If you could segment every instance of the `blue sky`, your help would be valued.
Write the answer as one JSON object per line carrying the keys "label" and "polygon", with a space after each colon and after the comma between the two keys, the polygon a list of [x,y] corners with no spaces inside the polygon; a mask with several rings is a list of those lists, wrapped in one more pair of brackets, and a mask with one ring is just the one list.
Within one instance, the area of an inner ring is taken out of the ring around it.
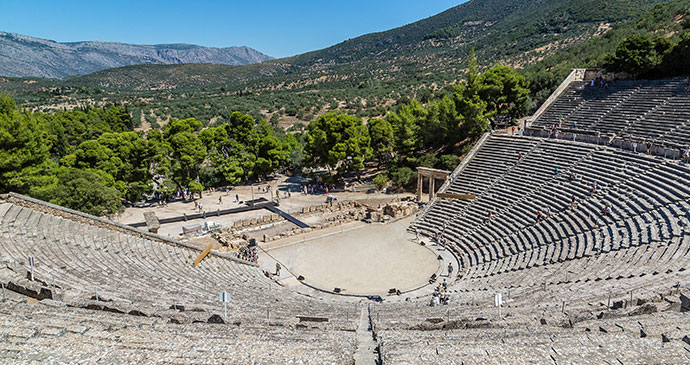
{"label": "blue sky", "polygon": [[242,1],[230,0],[164,1],[102,0],[0,0],[0,30],[60,41],[102,40],[141,44],[188,43],[218,47],[245,45],[275,57],[284,57],[326,47],[363,34],[391,29],[431,16],[465,1],[465,0],[350,0],[343,1],[289,0]]}

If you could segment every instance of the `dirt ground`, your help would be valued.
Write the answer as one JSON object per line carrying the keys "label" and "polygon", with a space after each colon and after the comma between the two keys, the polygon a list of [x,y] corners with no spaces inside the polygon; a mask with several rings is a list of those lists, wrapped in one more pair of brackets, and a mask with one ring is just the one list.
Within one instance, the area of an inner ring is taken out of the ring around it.
{"label": "dirt ground", "polygon": [[266,270],[273,272],[275,268],[275,259],[293,275],[306,277],[304,282],[327,291],[339,286],[347,294],[385,295],[391,287],[403,291],[419,287],[427,283],[429,277],[439,269],[439,264],[435,254],[428,249],[412,241],[406,230],[415,215],[400,220],[389,224],[353,224],[341,230],[335,228],[321,232],[321,237],[314,236],[320,232],[314,232],[303,242],[297,237],[293,239],[293,243],[287,243],[267,249],[267,253],[260,253],[259,261]]}

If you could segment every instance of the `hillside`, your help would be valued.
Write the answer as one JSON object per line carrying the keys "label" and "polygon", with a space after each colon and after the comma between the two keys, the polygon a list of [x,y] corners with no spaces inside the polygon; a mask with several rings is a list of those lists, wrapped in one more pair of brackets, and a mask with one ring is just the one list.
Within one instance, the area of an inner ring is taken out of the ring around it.
{"label": "hillside", "polygon": [[456,78],[470,49],[474,47],[481,60],[510,60],[519,64],[524,62],[523,57],[530,53],[535,58],[551,53],[567,44],[587,39],[603,27],[637,16],[664,0],[615,0],[606,2],[596,1],[557,0],[553,1],[535,0],[508,1],[504,0],[474,0],[450,9],[439,14],[402,27],[383,32],[364,35],[318,51],[265,63],[261,67],[241,68],[228,68],[185,66],[162,70],[156,66],[142,66],[110,70],[79,78],[79,84],[94,87],[114,87],[128,89],[143,89],[160,82],[172,73],[176,75],[177,88],[193,88],[198,85],[217,87],[238,81],[251,81],[280,74],[290,74],[293,81],[301,76],[310,76],[324,80],[323,76],[347,74],[349,79],[368,80],[389,80],[412,75],[425,75],[431,82],[447,81]]}
{"label": "hillside", "polygon": [[0,32],[0,76],[23,77],[63,78],[70,76],[88,74],[105,69],[138,64],[188,64],[193,63],[235,65],[246,65],[265,61],[272,58],[253,49],[246,47],[213,48],[186,44],[142,45],[96,41],[63,43],[16,34]]}
{"label": "hillside", "polygon": [[234,111],[240,111],[287,125],[300,121],[308,121],[328,110],[337,108],[364,118],[384,115],[393,104],[415,97],[423,101],[433,94],[442,92],[461,79],[468,54],[475,49],[480,62],[485,66],[501,62],[520,68],[533,64],[593,39],[622,24],[637,19],[665,0],[612,0],[607,2],[566,0],[473,0],[431,17],[389,31],[364,35],[324,49],[292,57],[245,66],[203,65],[139,65],[109,69],[59,82],[42,80],[0,80],[0,89],[11,91],[22,103],[34,109],[63,107],[73,105],[101,105],[114,102],[130,104],[135,122],[155,127],[172,118],[195,117],[204,122],[222,122]]}

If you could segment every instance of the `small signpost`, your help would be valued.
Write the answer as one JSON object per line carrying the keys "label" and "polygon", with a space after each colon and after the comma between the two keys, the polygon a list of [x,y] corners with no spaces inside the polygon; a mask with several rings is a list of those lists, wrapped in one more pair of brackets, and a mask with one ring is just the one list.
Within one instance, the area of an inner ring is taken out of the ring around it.
{"label": "small signpost", "polygon": [[498,314],[499,320],[501,319],[502,315],[501,311],[502,301],[502,294],[500,293],[496,293],[495,296],[495,306],[498,307]]}
{"label": "small signpost", "polygon": [[224,305],[224,318],[227,319],[227,303],[231,301],[230,293],[224,291],[220,293],[220,303],[221,301]]}
{"label": "small signpost", "polygon": [[30,280],[33,281],[34,281],[34,271],[35,261],[33,256],[29,256],[29,260],[30,274]]}

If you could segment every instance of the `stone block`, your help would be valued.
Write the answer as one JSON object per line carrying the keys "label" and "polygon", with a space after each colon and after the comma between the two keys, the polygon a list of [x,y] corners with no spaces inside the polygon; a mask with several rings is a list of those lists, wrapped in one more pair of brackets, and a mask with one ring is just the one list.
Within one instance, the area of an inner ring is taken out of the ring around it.
{"label": "stone block", "polygon": [[219,315],[217,314],[213,314],[212,316],[208,318],[207,323],[216,324],[224,324],[225,322],[223,318]]}

